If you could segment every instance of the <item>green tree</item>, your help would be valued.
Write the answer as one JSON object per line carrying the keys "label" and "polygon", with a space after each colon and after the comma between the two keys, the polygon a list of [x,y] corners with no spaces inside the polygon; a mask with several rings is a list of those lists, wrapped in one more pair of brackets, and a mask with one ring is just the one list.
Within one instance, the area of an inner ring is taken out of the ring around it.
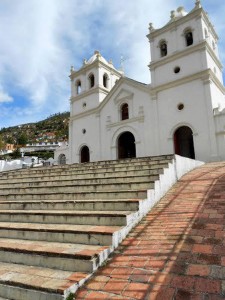
{"label": "green tree", "polygon": [[10,154],[11,158],[16,159],[17,158],[21,158],[21,154],[19,149],[17,148],[18,149],[14,150],[14,152]]}
{"label": "green tree", "polygon": [[14,138],[13,140],[12,136],[10,136],[6,139],[6,143],[10,144],[14,144]]}
{"label": "green tree", "polygon": [[23,133],[18,137],[17,142],[19,145],[26,145],[28,143],[28,139],[26,135],[26,134]]}
{"label": "green tree", "polygon": [[4,149],[5,145],[5,144],[1,136],[0,137],[0,150]]}

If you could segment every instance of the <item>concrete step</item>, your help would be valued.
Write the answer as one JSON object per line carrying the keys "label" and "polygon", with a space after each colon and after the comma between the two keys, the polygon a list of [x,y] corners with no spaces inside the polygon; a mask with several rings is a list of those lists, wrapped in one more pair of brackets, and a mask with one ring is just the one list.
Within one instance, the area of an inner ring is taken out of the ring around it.
{"label": "concrete step", "polygon": [[111,166],[113,167],[103,165],[86,168],[82,167],[78,168],[67,168],[59,170],[52,167],[51,169],[49,168],[45,168],[41,169],[37,168],[31,169],[20,170],[16,172],[11,173],[7,173],[1,178],[10,178],[31,177],[35,177],[36,175],[40,176],[40,174],[49,175],[47,174],[54,175],[58,175],[81,174],[87,174],[95,172],[96,173],[110,173],[121,172],[134,171],[136,172],[140,170],[147,170],[151,169],[152,170],[160,168],[164,168],[168,166],[168,164],[169,160],[167,161],[161,162],[157,162],[140,165],[134,163],[129,165],[123,164],[125,165]]}
{"label": "concrete step", "polygon": [[[63,174],[62,172],[58,174],[54,175],[54,174],[51,175],[50,173],[46,175],[44,173],[41,177],[43,182],[45,181],[50,182],[48,181],[61,180],[79,180],[86,179],[90,180],[93,179],[97,179],[101,180],[107,178],[117,178],[136,177],[158,175],[163,174],[163,168],[158,168],[154,169],[144,169],[136,170],[134,173],[134,170],[128,171],[108,172],[88,172],[77,174],[79,173],[74,172]],[[4,184],[10,182],[8,183],[14,184],[18,182],[26,182],[24,183],[38,182],[40,181],[40,177],[38,174],[34,174],[36,175],[31,177],[27,175],[22,177],[9,178],[5,177],[1,178],[0,182],[0,186],[3,186]],[[21,175],[24,173],[20,173]]]}
{"label": "concrete step", "polygon": [[105,211],[135,211],[139,209],[139,201],[134,199],[133,200],[127,199],[121,199],[117,200],[116,199],[112,200],[78,200],[74,201],[70,200],[57,200],[53,201],[48,200],[42,201],[34,201],[30,200],[24,201],[0,201],[0,210],[72,210],[76,210]]}
{"label": "concrete step", "polygon": [[[38,174],[33,175],[31,174],[24,174],[20,170],[17,175],[8,177],[1,178],[0,182],[3,184],[11,181],[14,182],[31,182],[40,181],[40,177],[43,177],[43,181],[67,180],[72,180],[87,179],[91,180],[96,179],[102,179],[121,178],[132,177],[137,176],[135,177],[148,176],[157,176],[163,173],[163,168],[159,168],[159,166],[155,166],[155,169],[144,166],[141,170],[133,167],[128,167],[127,169],[113,170],[107,171],[106,169],[98,170],[88,170],[88,173],[81,170],[74,172],[65,172],[57,173],[53,172],[38,175]],[[169,165],[165,165],[163,167],[165,168]]]}
{"label": "concrete step", "polygon": [[10,193],[6,194],[0,195],[0,200],[23,200],[21,201],[30,200],[41,200],[39,201],[46,200],[85,200],[94,199],[92,200],[99,199],[144,199],[147,197],[147,193],[146,189],[144,190],[132,190],[128,189],[130,190],[111,191],[107,191],[79,192],[69,192],[65,191],[61,193],[55,193],[54,191],[50,191],[47,193],[35,193],[30,191],[30,189],[26,194],[18,193],[14,192],[16,191],[10,191]]}
{"label": "concrete step", "polygon": [[24,222],[33,223],[61,224],[91,225],[108,226],[125,226],[130,223],[135,216],[136,212],[125,211],[121,212],[115,211],[70,211],[54,210],[50,211],[34,210],[0,210],[0,218],[1,222],[17,222],[26,223]]}
{"label": "concrete step", "polygon": [[71,272],[59,270],[43,267],[27,266],[19,264],[10,263],[6,263],[2,262],[0,265],[0,299],[7,300],[11,299],[16,300],[61,300],[70,293],[69,287],[75,291],[86,280],[87,280],[90,275],[89,273],[81,272]]}
{"label": "concrete step", "polygon": [[24,188],[22,187],[18,188],[14,187],[8,188],[0,188],[0,197],[5,195],[18,194],[26,194],[30,193],[35,194],[45,194],[52,193],[50,194],[68,193],[68,194],[72,193],[76,193],[105,192],[103,191],[118,192],[124,190],[146,190],[154,188],[154,181],[150,182],[149,180],[144,182],[122,183],[102,183],[81,185],[77,184],[69,184],[63,183],[62,185],[58,185],[54,182],[51,186],[47,187],[39,186],[41,187],[30,187]]}
{"label": "concrete step", "polygon": [[1,262],[22,264],[25,265],[45,267],[60,270],[75,272],[93,272],[103,261],[109,254],[109,248],[106,246],[75,244],[40,241],[13,239],[8,239],[0,238],[0,260]]}
{"label": "concrete step", "polygon": [[21,223],[20,223],[0,222],[0,238],[21,239],[25,240],[46,241],[51,242],[70,243],[90,245],[96,245],[111,246],[116,247],[121,239],[121,230],[124,228],[120,226],[102,226],[82,225],[60,224]]}
{"label": "concrete step", "polygon": [[3,183],[2,182],[0,186],[2,190],[10,188],[10,189],[19,188],[34,188],[45,187],[74,186],[93,185],[91,186],[100,185],[114,185],[124,183],[136,184],[140,183],[153,182],[159,179],[159,175],[152,175],[148,176],[136,176],[116,177],[116,176],[108,178],[107,177],[88,179],[90,178],[86,178],[78,179],[80,178],[72,179],[72,180],[69,178],[59,179],[55,176],[53,185],[52,181],[46,180],[42,180],[42,178],[38,178],[38,180],[34,181],[31,182],[27,180],[26,182],[13,179],[15,180],[13,181],[9,180],[8,182]]}
{"label": "concrete step", "polygon": [[[92,162],[81,164],[79,163],[77,164],[58,166],[44,167],[25,169],[22,170],[23,173],[35,174],[36,172],[39,173],[44,172],[42,173],[51,172],[54,168],[55,172],[70,169],[68,170],[79,169],[88,169],[101,167],[105,167],[110,168],[118,166],[121,167],[124,165],[140,165],[148,163],[151,164],[158,164],[163,162],[168,163],[174,157],[173,153],[172,155],[169,155],[146,157],[135,158],[119,160],[110,160],[106,161]],[[16,174],[19,172],[12,170],[14,171],[3,172],[2,171],[1,176]]]}

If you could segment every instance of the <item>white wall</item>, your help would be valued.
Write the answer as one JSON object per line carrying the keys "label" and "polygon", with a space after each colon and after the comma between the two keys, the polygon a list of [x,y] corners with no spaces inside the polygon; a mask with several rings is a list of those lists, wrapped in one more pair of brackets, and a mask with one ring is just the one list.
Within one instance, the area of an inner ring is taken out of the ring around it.
{"label": "white wall", "polygon": [[17,169],[23,168],[22,167],[23,162],[20,160],[6,161],[0,160],[0,172],[12,170]]}

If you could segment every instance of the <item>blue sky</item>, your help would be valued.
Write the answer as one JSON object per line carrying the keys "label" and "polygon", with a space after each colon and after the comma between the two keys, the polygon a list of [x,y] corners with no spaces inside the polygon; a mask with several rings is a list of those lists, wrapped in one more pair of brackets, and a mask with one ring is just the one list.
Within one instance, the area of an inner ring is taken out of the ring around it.
{"label": "blue sky", "polygon": [[[70,84],[68,76],[71,64],[78,70],[84,58],[88,59],[98,49],[107,60],[112,59],[115,67],[119,68],[121,54],[126,59],[124,63],[125,75],[139,81],[150,83],[149,71],[147,66],[150,60],[149,44],[146,35],[148,31],[148,23],[153,22],[155,28],[159,28],[169,21],[171,11],[182,5],[189,12],[194,6],[196,0],[131,0],[127,1],[115,0],[15,0],[0,0],[0,128],[38,121],[52,114],[69,110]],[[220,38],[219,45],[220,55],[223,65],[225,65],[225,24],[224,20],[225,12],[225,0],[201,0],[202,5],[207,12]]]}

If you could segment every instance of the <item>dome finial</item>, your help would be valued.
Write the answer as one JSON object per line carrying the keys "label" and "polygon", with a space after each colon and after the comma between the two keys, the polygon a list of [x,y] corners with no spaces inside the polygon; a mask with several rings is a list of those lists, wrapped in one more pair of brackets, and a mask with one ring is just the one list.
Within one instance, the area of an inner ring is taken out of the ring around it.
{"label": "dome finial", "polygon": [[176,16],[175,11],[173,9],[171,12],[171,17],[170,15],[172,21],[173,20],[174,20]]}
{"label": "dome finial", "polygon": [[153,27],[153,23],[149,23],[149,32],[151,32],[155,30],[154,25]]}
{"label": "dome finial", "polygon": [[70,69],[70,72],[73,73],[74,71],[74,66],[72,65]]}
{"label": "dome finial", "polygon": [[196,0],[195,4],[195,8],[201,8],[201,1],[200,0]]}
{"label": "dome finial", "polygon": [[101,56],[100,51],[96,50],[94,52],[94,56],[95,54],[98,58],[99,57]]}

